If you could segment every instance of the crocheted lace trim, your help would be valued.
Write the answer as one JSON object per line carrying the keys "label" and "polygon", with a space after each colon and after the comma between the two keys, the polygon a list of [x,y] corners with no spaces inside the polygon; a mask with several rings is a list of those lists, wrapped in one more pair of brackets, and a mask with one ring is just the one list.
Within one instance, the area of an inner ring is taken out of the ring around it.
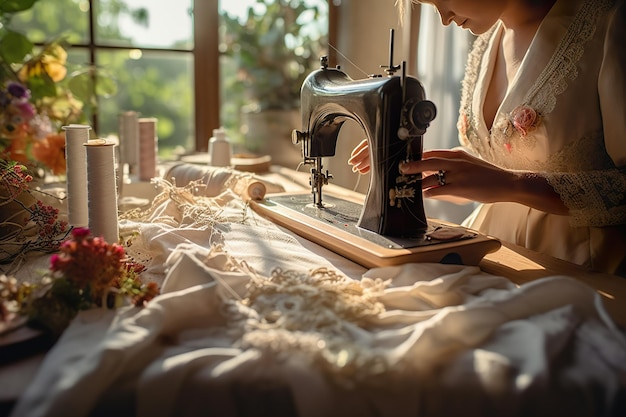
{"label": "crocheted lace trim", "polygon": [[136,208],[119,214],[120,220],[130,220],[138,222],[158,222],[173,227],[188,227],[203,228],[212,227],[214,224],[225,220],[221,215],[225,201],[237,198],[229,188],[225,188],[224,194],[213,197],[207,197],[201,194],[206,186],[201,180],[190,182],[183,187],[178,187],[166,180],[159,178],[153,178],[153,183],[162,190],[147,208]]}
{"label": "crocheted lace trim", "polygon": [[[155,197],[149,205],[143,208],[136,208],[119,213],[120,225],[120,234],[125,243],[127,257],[145,265],[151,264],[152,258],[152,251],[146,246],[146,242],[140,238],[137,229],[139,223],[158,223],[171,228],[179,228],[209,230],[212,235],[220,232],[213,226],[224,221],[245,223],[252,221],[248,204],[244,202],[230,189],[225,189],[223,193],[214,197],[203,196],[206,185],[201,180],[192,181],[183,187],[178,187],[166,180],[159,178],[155,178],[151,181],[160,189],[160,193]],[[241,207],[241,217],[229,218],[224,214],[224,206],[230,202],[237,202]],[[152,280],[157,281],[163,278],[154,276]]]}
{"label": "crocheted lace trim", "polygon": [[247,294],[243,300],[226,299],[224,314],[228,321],[229,334],[237,340],[235,345],[244,349],[254,348],[271,355],[279,360],[286,359],[297,352],[315,368],[332,377],[337,383],[351,385],[357,382],[365,382],[376,376],[390,371],[393,364],[386,350],[370,346],[362,337],[365,333],[359,328],[367,327],[367,323],[385,311],[383,304],[377,300],[389,283],[380,279],[373,280],[365,278],[360,281],[353,280],[327,268],[318,268],[307,274],[291,271],[275,270],[269,278],[253,275],[247,286]]}
{"label": "crocheted lace trim", "polygon": [[562,199],[570,211],[571,223],[575,226],[601,226],[626,224],[626,208],[624,204],[626,200],[626,181],[623,173],[616,169],[614,170],[588,171],[581,174],[559,173],[546,173],[545,176],[548,181],[561,196],[568,196]]}
{"label": "crocheted lace trim", "polygon": [[[534,148],[536,141],[535,135],[532,131],[524,135],[515,129],[512,122],[511,114],[499,113],[495,119],[487,140],[481,140],[475,127],[480,125],[480,115],[473,112],[472,99],[478,80],[480,64],[490,41],[497,27],[495,26],[477,39],[469,56],[463,87],[459,121],[458,125],[462,143],[471,147],[486,159],[501,166],[514,169],[522,166],[518,156],[526,150]],[[568,81],[578,77],[577,65],[584,52],[584,46],[592,37],[595,32],[597,18],[613,5],[613,0],[587,0],[582,6],[546,67],[529,90],[520,106],[527,106],[535,110],[541,118],[552,112],[556,104],[557,97],[567,89]]]}

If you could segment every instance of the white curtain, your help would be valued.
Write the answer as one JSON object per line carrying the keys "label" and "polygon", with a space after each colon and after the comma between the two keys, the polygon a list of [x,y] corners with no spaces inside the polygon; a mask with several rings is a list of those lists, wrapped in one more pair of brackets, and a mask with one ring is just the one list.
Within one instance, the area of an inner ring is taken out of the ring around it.
{"label": "white curtain", "polygon": [[[427,98],[435,103],[437,110],[437,117],[432,123],[424,137],[424,149],[451,148],[459,145],[456,125],[458,116],[462,81],[468,52],[474,37],[470,32],[460,28],[453,24],[447,27],[442,25],[440,17],[434,7],[430,6],[421,7],[418,52],[418,77],[422,82],[426,91]],[[425,209],[428,217],[459,223],[470,213],[474,206],[470,204],[461,206],[446,202],[431,200],[425,200]]]}

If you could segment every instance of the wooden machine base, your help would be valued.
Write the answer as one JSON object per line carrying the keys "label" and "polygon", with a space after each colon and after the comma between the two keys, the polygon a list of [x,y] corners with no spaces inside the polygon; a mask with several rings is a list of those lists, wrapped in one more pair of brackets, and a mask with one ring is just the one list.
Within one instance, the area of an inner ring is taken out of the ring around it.
{"label": "wooden machine base", "polygon": [[[259,214],[305,238],[368,268],[397,265],[410,262],[454,263],[468,265],[477,265],[485,255],[499,249],[501,245],[497,239],[483,235],[457,225],[429,219],[429,230],[422,236],[411,238],[394,238],[381,236],[355,226],[358,216],[353,212],[361,207],[357,204],[334,198],[329,207],[334,207],[338,203],[342,205],[338,210],[315,208],[303,202],[310,201],[310,194],[273,195],[262,201],[251,201],[250,205]],[[443,236],[454,235],[455,239],[441,238],[432,238],[438,234],[429,232],[443,229]],[[345,203],[351,213],[338,213]]]}

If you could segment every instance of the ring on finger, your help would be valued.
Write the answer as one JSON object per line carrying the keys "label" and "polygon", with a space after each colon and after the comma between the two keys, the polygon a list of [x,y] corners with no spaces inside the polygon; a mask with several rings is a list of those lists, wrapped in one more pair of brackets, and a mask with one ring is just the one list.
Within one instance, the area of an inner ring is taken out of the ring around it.
{"label": "ring on finger", "polygon": [[435,176],[437,179],[439,186],[445,186],[446,184],[445,171],[441,170],[439,170],[436,174],[435,172]]}

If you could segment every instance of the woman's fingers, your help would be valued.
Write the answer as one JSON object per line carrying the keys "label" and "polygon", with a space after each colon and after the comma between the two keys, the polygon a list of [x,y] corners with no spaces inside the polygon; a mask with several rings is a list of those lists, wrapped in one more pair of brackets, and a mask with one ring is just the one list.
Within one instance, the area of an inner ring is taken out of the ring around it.
{"label": "woman's fingers", "polygon": [[[463,204],[472,201],[486,202],[503,201],[512,201],[510,195],[512,185],[515,185],[515,174],[493,165],[462,150],[432,150],[423,152],[423,159],[399,164],[400,172],[404,174],[421,174],[423,197],[431,198]],[[353,151],[348,162],[353,166],[353,171],[364,174],[370,171],[370,156],[367,140],[363,140]]]}
{"label": "woman's fingers", "polygon": [[437,157],[428,157],[430,158],[400,164],[400,171],[405,174],[414,174],[430,172],[437,172],[440,170],[450,170],[452,165],[454,165],[453,161],[449,159]]}
{"label": "woman's fingers", "polygon": [[364,139],[354,148],[348,161],[348,164],[352,165],[353,172],[358,172],[362,174],[369,172],[370,168],[370,161],[369,148],[367,139]]}
{"label": "woman's fingers", "polygon": [[488,162],[475,156],[470,154],[464,150],[460,149],[443,149],[441,150],[434,150],[424,151],[423,154],[422,159],[441,158],[450,160],[463,161],[470,162],[477,165],[488,166],[492,165]]}
{"label": "woman's fingers", "polygon": [[368,141],[367,139],[363,139],[354,149],[351,154],[351,156],[353,156],[358,153],[368,148]]}
{"label": "woman's fingers", "polygon": [[[440,170],[450,170],[451,161],[463,161],[485,166],[489,164],[473,156],[462,150],[447,150],[433,150],[425,151],[421,160],[401,164],[401,172],[408,174],[416,174],[422,172],[425,178],[428,172],[437,172]],[[363,139],[352,151],[348,163],[352,166],[352,170],[363,174],[370,171],[370,157],[368,139]]]}
{"label": "woman's fingers", "polygon": [[401,164],[400,171],[406,174],[415,174],[422,173],[422,188],[424,197],[442,199],[449,201],[452,196],[456,200],[489,202],[502,200],[502,194],[508,192],[506,173],[501,169],[462,151],[446,150],[424,152],[422,160]]}
{"label": "woman's fingers", "polygon": [[423,174],[422,183],[422,189],[424,190],[429,189],[435,187],[439,187],[443,186],[439,183],[439,178],[438,173],[432,173],[428,175],[427,176],[424,172]]}

